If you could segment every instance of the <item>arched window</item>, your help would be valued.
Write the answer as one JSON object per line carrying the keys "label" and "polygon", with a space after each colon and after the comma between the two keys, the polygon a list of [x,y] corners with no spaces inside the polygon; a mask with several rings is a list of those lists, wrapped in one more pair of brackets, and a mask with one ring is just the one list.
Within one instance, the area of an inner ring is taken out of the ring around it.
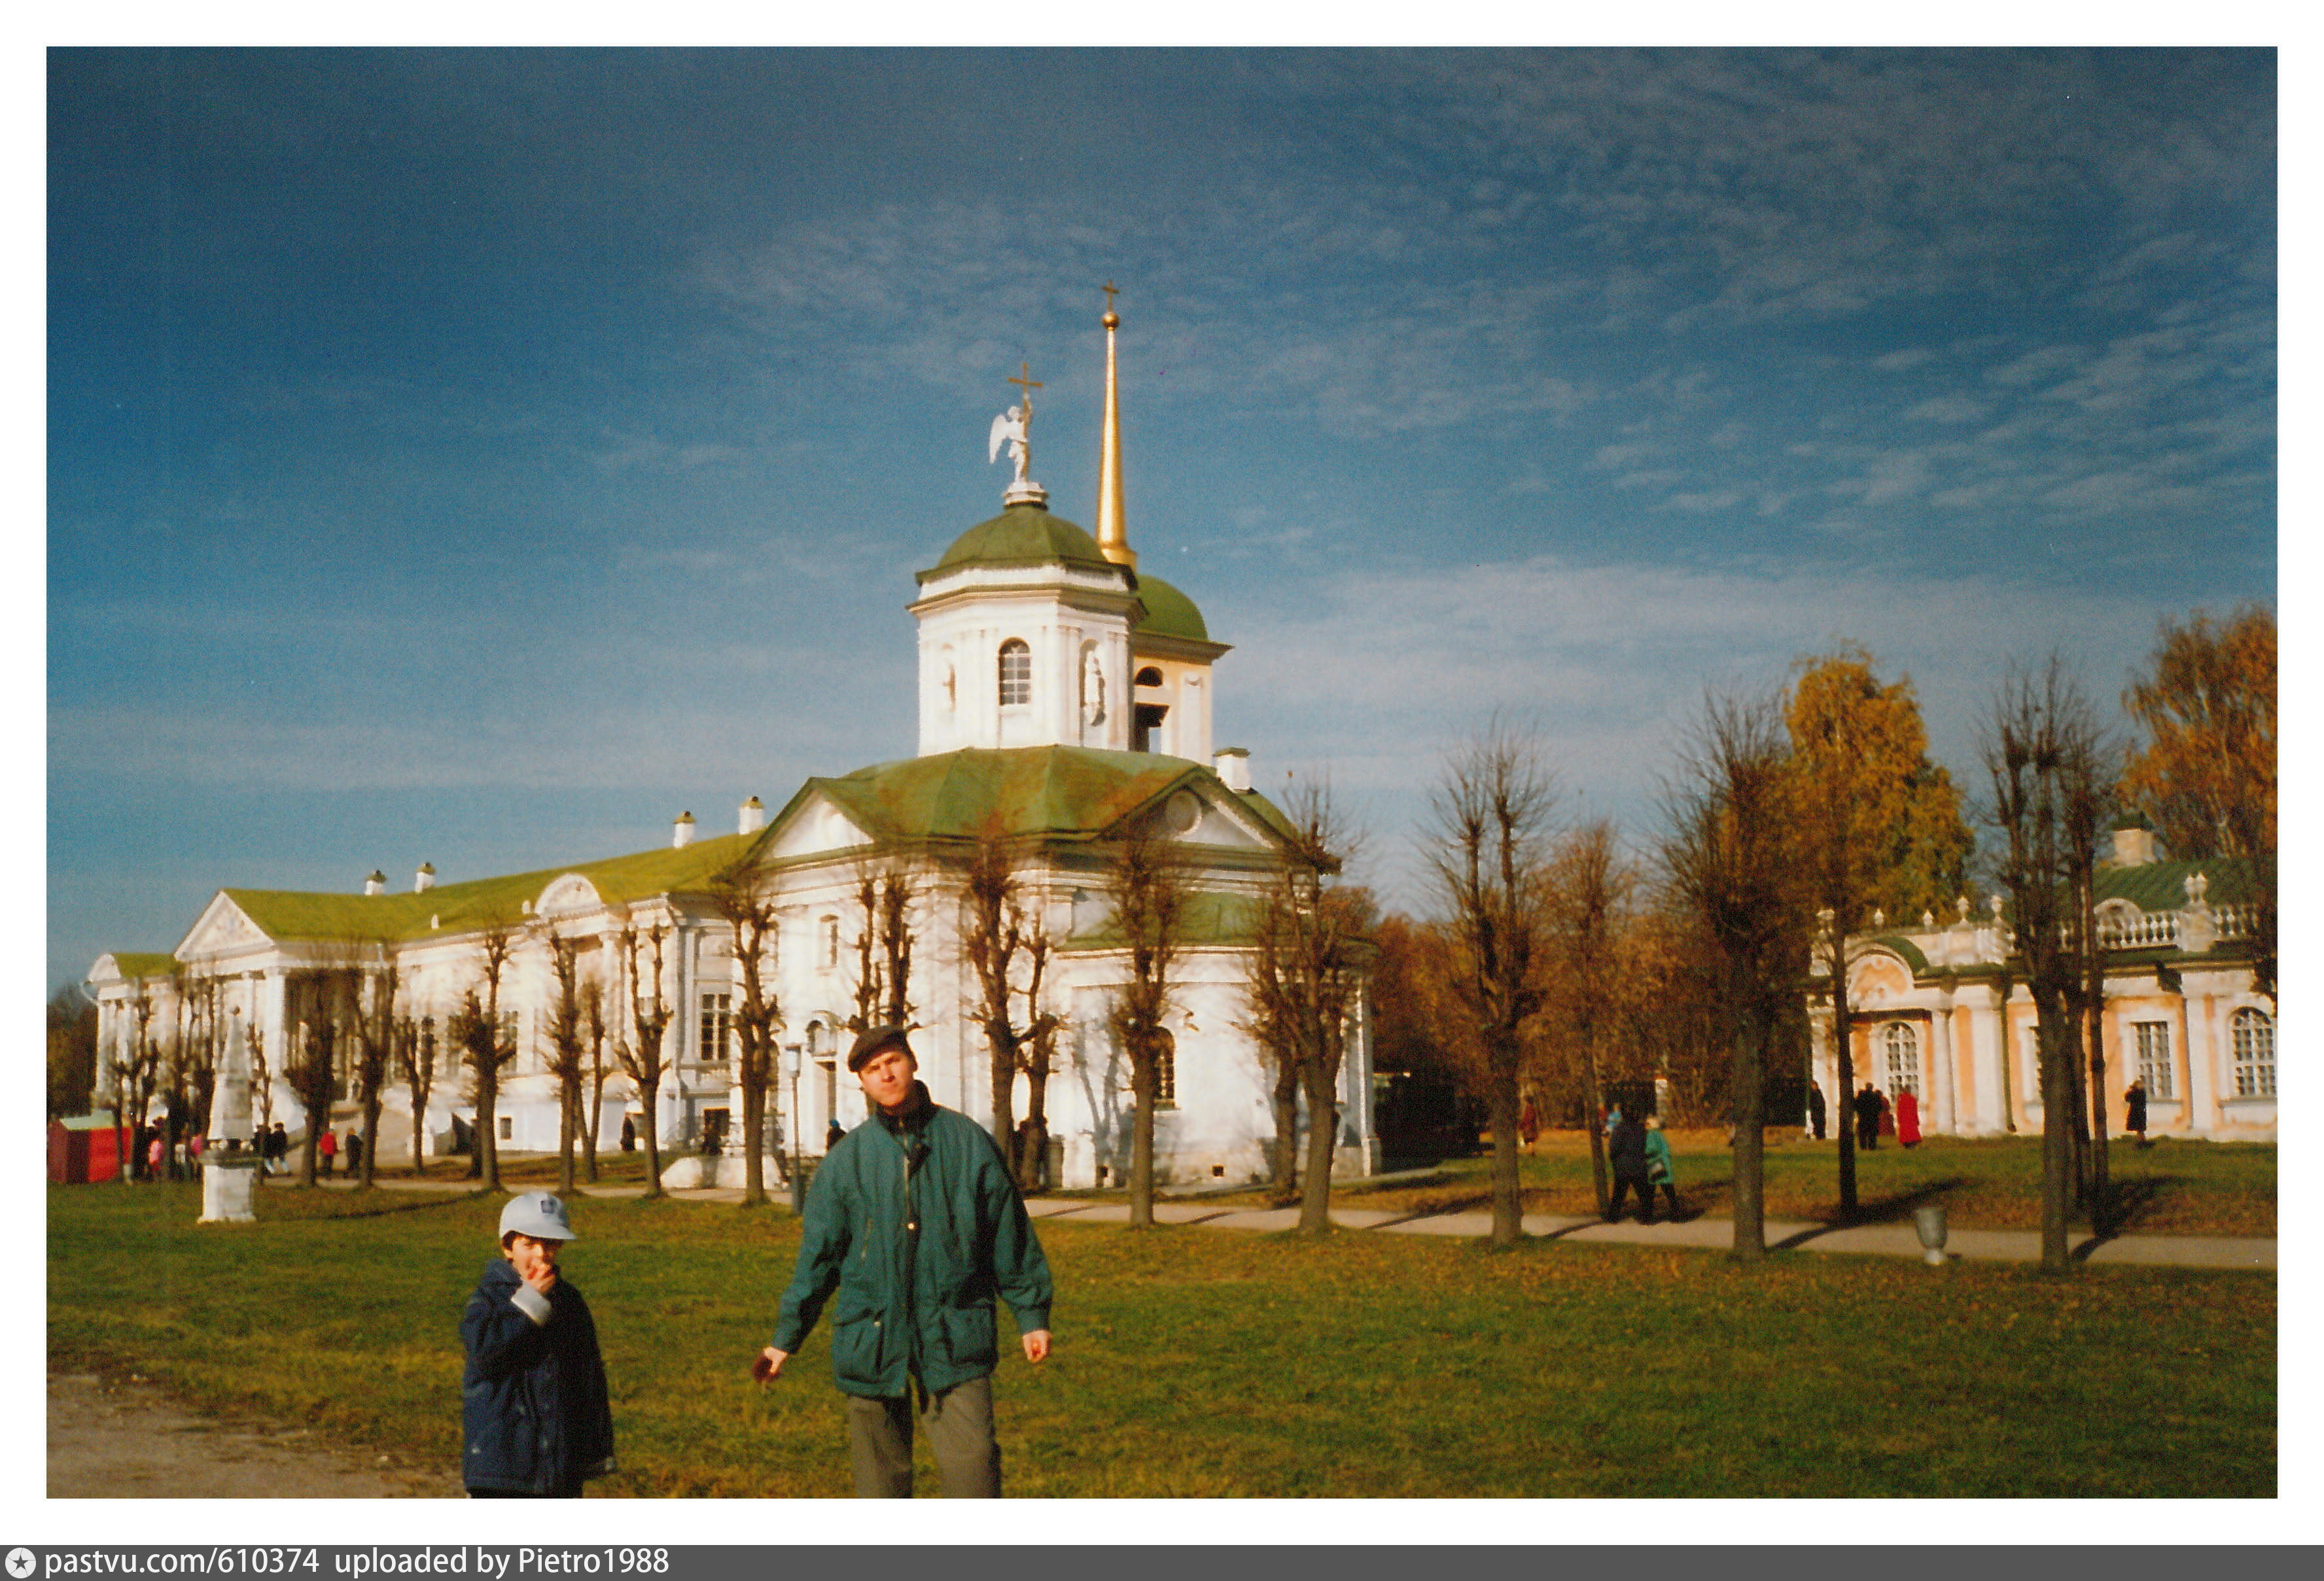
{"label": "arched window", "polygon": [[2235,1012],[2231,1025],[2236,1096],[2239,1098],[2273,1098],[2275,1094],[2275,1065],[2273,1025],[2270,1017],[2259,1009],[2246,1007]]}
{"label": "arched window", "polygon": [[1886,1066],[1886,1087],[1891,1098],[1904,1091],[1911,1090],[1918,1097],[1919,1059],[1916,1033],[1912,1026],[1904,1023],[1891,1023],[1885,1028],[1884,1041]]}
{"label": "arched window", "polygon": [[1023,640],[1012,639],[1003,643],[999,652],[999,701],[1002,707],[1029,703],[1031,689],[1031,657],[1028,646]]}

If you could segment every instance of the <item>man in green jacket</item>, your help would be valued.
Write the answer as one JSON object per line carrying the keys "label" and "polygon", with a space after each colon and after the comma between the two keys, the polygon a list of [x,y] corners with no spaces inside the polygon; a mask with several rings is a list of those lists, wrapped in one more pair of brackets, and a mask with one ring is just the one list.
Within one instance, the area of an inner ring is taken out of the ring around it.
{"label": "man in green jacket", "polygon": [[1045,1256],[999,1149],[973,1121],[931,1102],[903,1029],[881,1025],[859,1036],[848,1057],[873,1114],[831,1149],[815,1175],[806,1204],[802,1243],[772,1342],[752,1363],[761,1384],[778,1377],[836,1291],[832,1346],[837,1385],[847,1397],[848,1440],[856,1493],[864,1497],[910,1496],[914,1414],[929,1439],[946,1497],[999,1497],[1001,1457],[994,1438],[990,1375],[998,1361],[995,1292],[1012,1309],[1028,1361],[1038,1364],[1048,1356],[1052,1282]]}

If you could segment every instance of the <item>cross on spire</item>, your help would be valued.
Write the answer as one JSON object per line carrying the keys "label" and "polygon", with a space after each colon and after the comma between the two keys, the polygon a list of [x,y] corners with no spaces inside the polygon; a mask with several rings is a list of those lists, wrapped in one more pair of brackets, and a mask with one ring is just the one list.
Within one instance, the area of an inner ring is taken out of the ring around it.
{"label": "cross on spire", "polygon": [[1019,386],[1024,391],[1029,405],[1029,394],[1031,390],[1046,387],[1041,381],[1029,380],[1029,363],[1020,363],[1020,376],[1010,376],[1007,381]]}

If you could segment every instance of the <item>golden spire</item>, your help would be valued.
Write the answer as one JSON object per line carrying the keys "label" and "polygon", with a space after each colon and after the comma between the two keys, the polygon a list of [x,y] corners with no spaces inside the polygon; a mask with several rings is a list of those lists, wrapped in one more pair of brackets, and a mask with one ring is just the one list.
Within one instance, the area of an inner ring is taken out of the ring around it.
{"label": "golden spire", "polygon": [[1126,542],[1121,446],[1114,334],[1120,321],[1111,303],[1117,290],[1109,282],[1104,288],[1108,307],[1102,321],[1107,335],[1106,367],[1095,534],[1099,547],[1108,560],[1135,570],[1138,556]]}

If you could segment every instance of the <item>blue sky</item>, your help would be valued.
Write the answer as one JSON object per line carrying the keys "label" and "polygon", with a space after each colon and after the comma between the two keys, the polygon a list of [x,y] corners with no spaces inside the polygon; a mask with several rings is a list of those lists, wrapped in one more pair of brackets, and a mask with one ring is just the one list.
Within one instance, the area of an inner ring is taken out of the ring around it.
{"label": "blue sky", "polygon": [[1259,785],[1325,773],[1370,830],[1370,878],[1404,904],[1420,900],[1411,834],[1443,749],[1499,712],[1536,727],[1578,813],[1610,814],[1643,847],[1676,733],[1709,686],[1771,685],[1799,655],[1854,639],[1918,685],[1939,757],[1973,778],[1975,715],[2008,660],[2058,650],[2110,702],[2166,615],[2276,598],[2276,87],[2265,51],[1530,51],[58,52],[48,60],[48,981],[74,980],[103,949],[168,950],[220,886],[352,890],[430,860],[447,881],[660,845],[680,808],[724,829],[740,801],[914,749],[912,574],[1000,504],[984,436],[1021,362],[1043,381],[1032,458],[1059,514],[1093,520],[1105,281],[1119,285],[1130,537],[1142,561],[1197,600],[1219,639],[1218,739],[1250,747]]}

